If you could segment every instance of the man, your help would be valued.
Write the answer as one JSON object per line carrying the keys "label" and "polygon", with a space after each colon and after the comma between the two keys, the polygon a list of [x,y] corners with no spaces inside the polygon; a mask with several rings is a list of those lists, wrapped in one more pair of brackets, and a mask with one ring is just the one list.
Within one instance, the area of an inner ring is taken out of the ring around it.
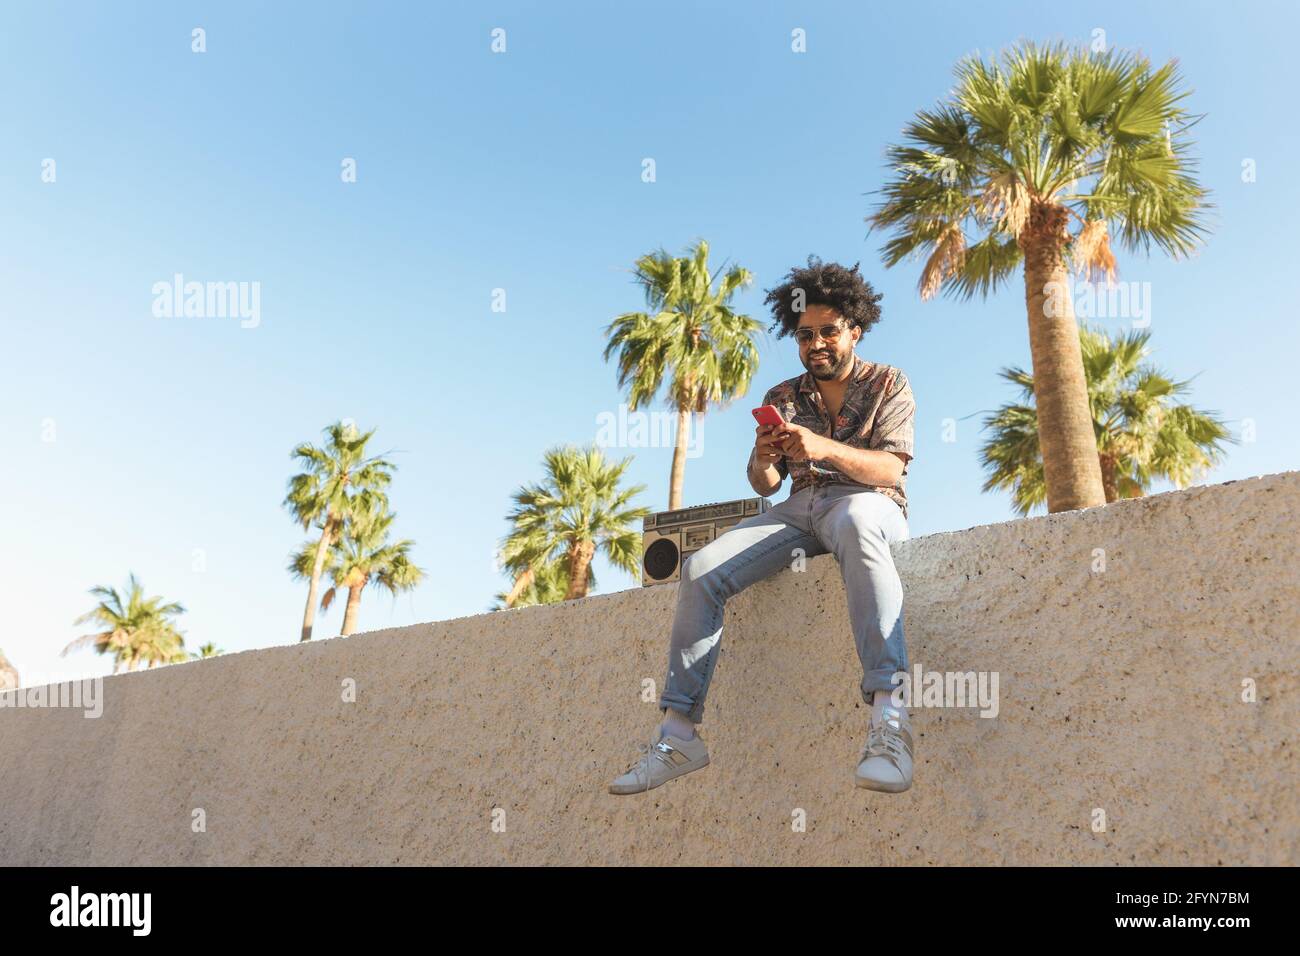
{"label": "man", "polygon": [[739,591],[790,566],[797,555],[834,554],[841,568],[856,647],[864,671],[860,691],[870,713],[866,743],[858,757],[856,785],[883,792],[907,791],[912,781],[913,743],[906,709],[892,705],[893,675],[908,669],[902,622],[902,587],[888,545],[908,538],[905,478],[913,450],[914,401],[908,380],[898,368],[859,359],[853,350],[863,334],[880,319],[879,298],[857,270],[809,257],[807,269],[792,269],[783,284],[767,292],[779,337],[794,335],[805,372],[768,390],[762,403],[777,406],[785,425],[759,425],[747,470],[749,483],[760,496],[773,495],[787,476],[793,478],[790,497],[768,511],[741,521],[683,562],[670,645],[667,679],[658,704],[664,716],[637,764],[610,783],[611,794],[643,792],[708,764],[707,748],[696,731],[718,653],[726,601]]}

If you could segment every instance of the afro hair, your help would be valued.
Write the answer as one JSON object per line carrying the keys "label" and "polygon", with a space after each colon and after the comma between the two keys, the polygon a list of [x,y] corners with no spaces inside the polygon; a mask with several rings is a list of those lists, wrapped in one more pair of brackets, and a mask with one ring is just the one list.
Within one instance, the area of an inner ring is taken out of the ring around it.
{"label": "afro hair", "polygon": [[[807,305],[822,305],[831,307],[846,320],[850,327],[857,326],[864,334],[880,319],[881,311],[878,303],[882,296],[859,274],[859,262],[850,269],[836,263],[823,263],[816,256],[809,256],[807,268],[794,268],[787,274],[785,282],[767,292],[764,304],[771,304],[774,321],[768,331],[777,330],[778,338],[793,334]],[[802,292],[802,308],[795,309],[797,292]]]}

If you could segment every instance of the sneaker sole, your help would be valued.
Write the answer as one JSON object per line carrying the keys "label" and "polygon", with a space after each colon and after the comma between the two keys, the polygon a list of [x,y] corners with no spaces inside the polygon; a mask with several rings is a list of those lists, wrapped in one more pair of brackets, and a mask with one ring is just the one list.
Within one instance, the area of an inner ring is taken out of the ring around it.
{"label": "sneaker sole", "polygon": [[[710,761],[707,754],[701,762],[679,768],[671,775],[667,777],[653,787],[647,788],[650,790],[656,789],[671,781],[708,765]],[[625,795],[648,792],[644,786],[621,785],[611,784],[608,791],[612,794]]]}
{"label": "sneaker sole", "polygon": [[885,784],[855,776],[855,786],[879,792],[896,793],[907,791],[912,786],[910,781],[903,784]]}

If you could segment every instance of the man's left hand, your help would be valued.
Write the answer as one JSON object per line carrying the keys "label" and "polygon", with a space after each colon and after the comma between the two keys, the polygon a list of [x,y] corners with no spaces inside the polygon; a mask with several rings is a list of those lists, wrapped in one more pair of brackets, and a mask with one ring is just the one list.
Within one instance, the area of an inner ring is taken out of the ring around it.
{"label": "man's left hand", "polygon": [[788,423],[784,426],[785,436],[780,446],[784,455],[790,460],[813,460],[825,457],[831,449],[831,440],[803,426]]}

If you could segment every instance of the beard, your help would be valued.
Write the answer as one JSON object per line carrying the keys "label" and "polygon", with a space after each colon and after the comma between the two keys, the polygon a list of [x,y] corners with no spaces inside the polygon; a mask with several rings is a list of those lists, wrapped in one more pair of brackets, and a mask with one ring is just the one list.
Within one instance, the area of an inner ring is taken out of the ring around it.
{"label": "beard", "polygon": [[825,352],[827,359],[825,364],[814,365],[812,359],[813,353],[809,353],[808,358],[803,361],[804,367],[816,378],[820,380],[828,380],[836,378],[843,370],[851,355],[849,352],[839,353],[829,347],[821,350]]}

